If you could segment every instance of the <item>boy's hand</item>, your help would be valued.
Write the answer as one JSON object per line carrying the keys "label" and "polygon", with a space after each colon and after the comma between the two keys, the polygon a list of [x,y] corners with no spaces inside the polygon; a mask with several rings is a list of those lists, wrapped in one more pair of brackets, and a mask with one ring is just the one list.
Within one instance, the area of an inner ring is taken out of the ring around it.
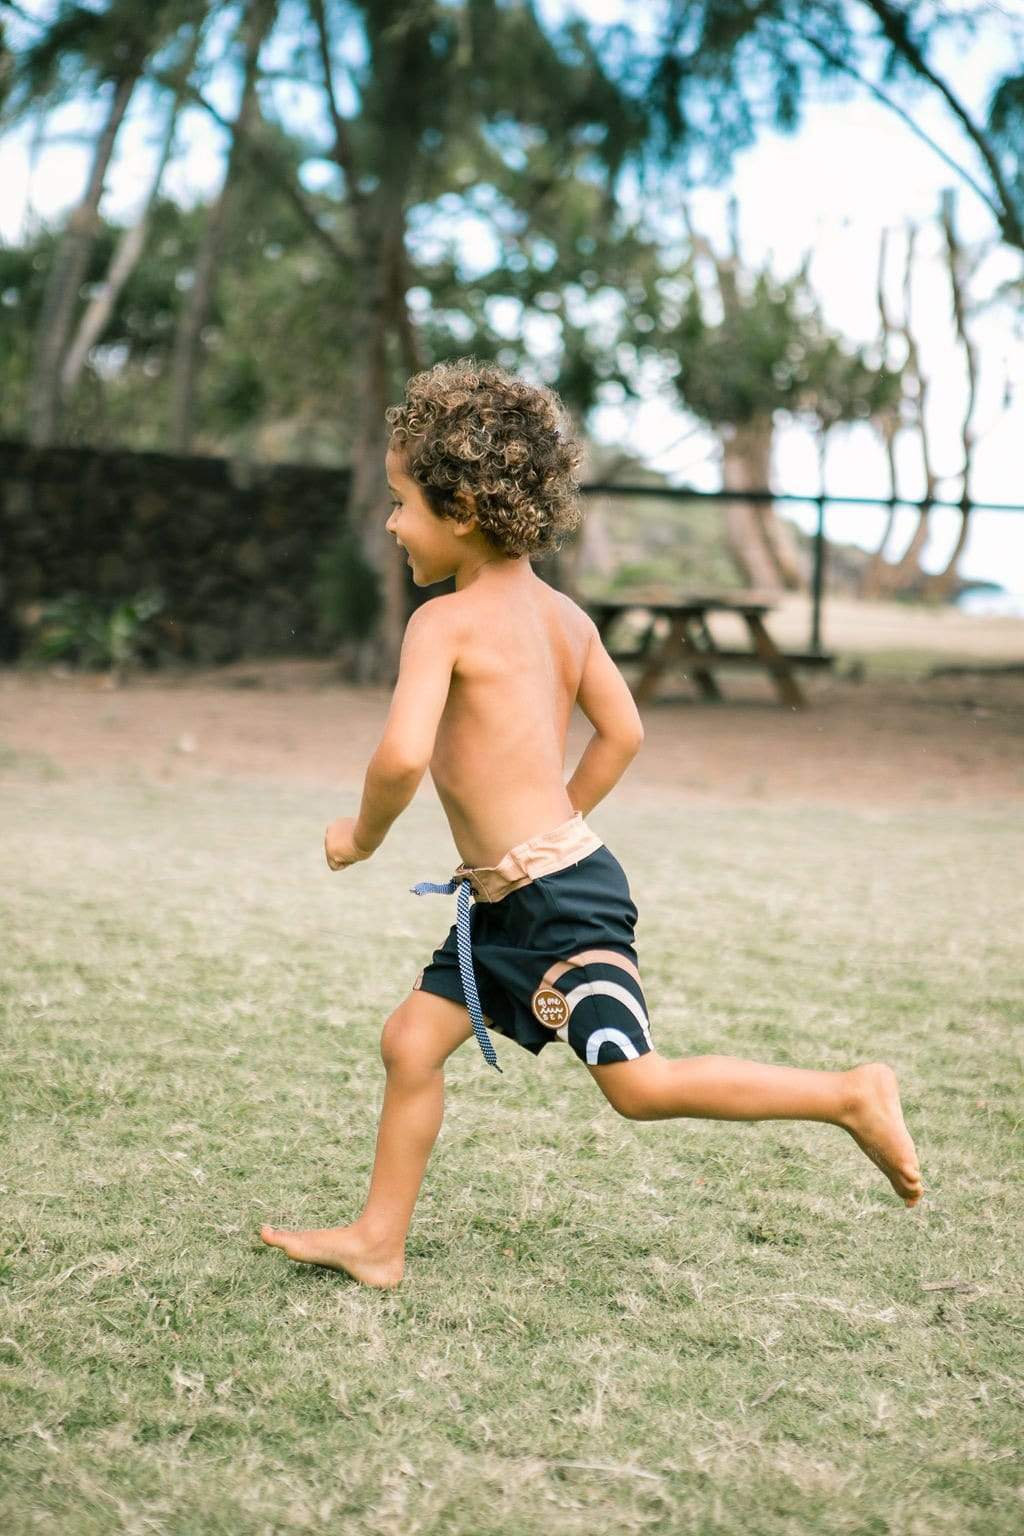
{"label": "boy's hand", "polygon": [[356,817],[343,817],[337,819],[327,827],[325,835],[325,855],[330,869],[334,871],[365,860],[371,857],[371,852],[358,847],[354,840],[353,833]]}

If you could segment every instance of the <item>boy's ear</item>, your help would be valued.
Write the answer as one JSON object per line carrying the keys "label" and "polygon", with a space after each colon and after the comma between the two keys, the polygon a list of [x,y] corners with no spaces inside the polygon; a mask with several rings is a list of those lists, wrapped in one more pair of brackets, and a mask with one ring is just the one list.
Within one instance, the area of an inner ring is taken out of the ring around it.
{"label": "boy's ear", "polygon": [[457,531],[463,535],[473,531],[478,526],[477,519],[477,504],[473,494],[462,489],[458,489],[453,492],[453,500],[459,509],[460,513],[467,515],[470,520],[457,524]]}

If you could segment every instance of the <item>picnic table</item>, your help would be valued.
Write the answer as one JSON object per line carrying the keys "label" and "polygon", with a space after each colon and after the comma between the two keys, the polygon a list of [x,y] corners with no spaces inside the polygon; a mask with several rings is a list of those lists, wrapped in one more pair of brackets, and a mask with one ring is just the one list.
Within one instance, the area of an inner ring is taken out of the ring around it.
{"label": "picnic table", "polygon": [[[631,690],[638,705],[653,698],[666,671],[676,665],[692,678],[704,700],[720,700],[722,695],[714,675],[717,670],[730,667],[760,667],[768,673],[783,703],[795,708],[804,706],[807,700],[794,675],[795,667],[830,667],[834,658],[823,652],[781,652],[766,629],[765,618],[773,605],[754,596],[739,594],[676,597],[638,594],[593,601],[587,604],[605,644],[614,622],[626,611],[640,612],[643,627],[638,644],[630,650],[609,649],[614,661],[641,663],[642,670]],[[709,625],[710,614],[727,613],[739,616],[745,623],[751,642],[750,648],[725,648],[719,645]],[[667,634],[659,620],[668,620]]]}

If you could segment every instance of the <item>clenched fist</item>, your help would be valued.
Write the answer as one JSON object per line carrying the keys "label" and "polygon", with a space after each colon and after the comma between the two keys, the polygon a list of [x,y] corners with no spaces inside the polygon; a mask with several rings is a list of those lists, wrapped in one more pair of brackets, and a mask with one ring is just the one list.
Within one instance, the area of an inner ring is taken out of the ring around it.
{"label": "clenched fist", "polygon": [[327,827],[325,835],[325,855],[330,869],[334,871],[365,860],[371,857],[371,852],[358,847],[353,836],[355,818],[343,817],[334,821]]}

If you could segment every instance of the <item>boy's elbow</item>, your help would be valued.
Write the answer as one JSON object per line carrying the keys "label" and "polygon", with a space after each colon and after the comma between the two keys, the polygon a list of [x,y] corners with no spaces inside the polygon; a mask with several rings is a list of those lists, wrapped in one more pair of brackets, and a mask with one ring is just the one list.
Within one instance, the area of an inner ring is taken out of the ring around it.
{"label": "boy's elbow", "polygon": [[635,723],[624,734],[622,739],[625,748],[634,756],[639,751],[644,739],[644,727],[638,715]]}
{"label": "boy's elbow", "polygon": [[627,758],[631,758],[637,754],[644,739],[644,733],[642,725],[638,725],[635,729],[619,729],[612,733],[597,732],[598,737]]}
{"label": "boy's elbow", "polygon": [[424,758],[423,753],[397,744],[382,743],[374,754],[373,765],[375,769],[382,777],[391,782],[401,783],[410,782],[418,783],[425,773],[429,763],[429,758]]}
{"label": "boy's elbow", "polygon": [[624,743],[633,754],[637,753],[644,739],[644,728],[641,715],[631,692],[626,692],[622,700],[619,723],[619,733]]}

